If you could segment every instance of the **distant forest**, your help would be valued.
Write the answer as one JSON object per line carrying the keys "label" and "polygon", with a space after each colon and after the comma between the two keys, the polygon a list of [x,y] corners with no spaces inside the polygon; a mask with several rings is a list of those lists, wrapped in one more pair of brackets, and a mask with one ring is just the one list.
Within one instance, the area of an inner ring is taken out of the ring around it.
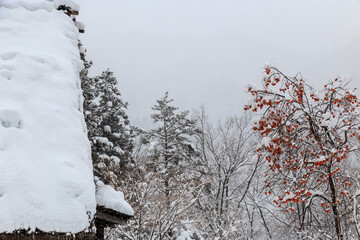
{"label": "distant forest", "polygon": [[92,64],[83,56],[85,68],[80,74],[84,98],[84,113],[91,145],[95,176],[104,182],[124,192],[125,198],[135,210],[135,216],[127,224],[107,229],[108,239],[263,239],[356,239],[360,237],[358,221],[360,186],[359,170],[360,110],[357,96],[342,79],[334,79],[325,84],[322,89],[315,90],[302,79],[301,75],[289,77],[273,66],[266,66],[261,87],[249,86],[248,93],[252,100],[249,104],[240,107],[245,109],[245,113],[238,116],[230,116],[215,124],[209,122],[204,107],[195,112],[181,111],[174,105],[169,93],[165,93],[152,108],[153,112],[149,117],[154,123],[154,129],[144,130],[132,125],[126,113],[128,104],[121,96],[117,80],[109,69],[98,76],[89,76],[88,71]]}

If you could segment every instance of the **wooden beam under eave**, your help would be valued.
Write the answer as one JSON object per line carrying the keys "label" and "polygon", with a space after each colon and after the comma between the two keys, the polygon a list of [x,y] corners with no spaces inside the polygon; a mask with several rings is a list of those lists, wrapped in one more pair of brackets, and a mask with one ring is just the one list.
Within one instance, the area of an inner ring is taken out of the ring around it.
{"label": "wooden beam under eave", "polygon": [[108,223],[106,224],[116,224],[125,225],[127,222],[127,220],[122,218],[120,218],[116,216],[102,212],[97,212],[96,214],[96,218],[100,219],[106,222]]}

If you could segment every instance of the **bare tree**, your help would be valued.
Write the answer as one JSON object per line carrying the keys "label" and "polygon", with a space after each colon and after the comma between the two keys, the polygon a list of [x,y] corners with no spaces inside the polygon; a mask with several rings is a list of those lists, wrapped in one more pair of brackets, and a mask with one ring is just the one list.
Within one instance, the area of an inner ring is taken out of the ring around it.
{"label": "bare tree", "polygon": [[247,115],[240,117],[228,117],[225,122],[219,123],[217,127],[213,127],[206,118],[203,108],[196,116],[200,131],[196,136],[196,142],[197,150],[201,153],[196,165],[202,177],[202,181],[206,183],[206,187],[197,202],[197,206],[200,210],[201,214],[199,225],[203,232],[207,233],[206,236],[219,237],[222,239],[237,239],[244,236],[243,227],[244,223],[242,219],[246,214],[246,206],[243,202],[248,191],[260,161],[256,156],[255,151],[255,140],[250,128],[251,116]]}

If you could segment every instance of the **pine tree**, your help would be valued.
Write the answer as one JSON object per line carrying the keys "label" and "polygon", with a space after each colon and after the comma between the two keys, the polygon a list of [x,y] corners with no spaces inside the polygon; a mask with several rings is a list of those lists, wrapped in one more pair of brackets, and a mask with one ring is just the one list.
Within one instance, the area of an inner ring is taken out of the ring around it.
{"label": "pine tree", "polygon": [[84,107],[85,119],[88,129],[88,135],[92,149],[92,156],[94,167],[94,175],[100,178],[106,184],[110,184],[117,188],[121,183],[121,177],[124,173],[127,165],[130,161],[130,157],[133,146],[133,133],[126,111],[128,103],[123,100],[119,91],[117,79],[113,76],[113,72],[106,70],[100,76],[92,77],[88,77],[88,70],[92,63],[85,60],[85,68],[80,74],[82,82],[82,88],[84,92]]}
{"label": "pine tree", "polygon": [[[168,93],[167,91],[162,99],[158,100],[156,105],[151,108],[156,112],[151,115],[152,120],[159,126],[157,128],[150,131],[148,133],[151,143],[154,146],[153,155],[154,162],[157,166],[157,170],[163,174],[163,179],[165,187],[165,195],[167,199],[169,199],[172,186],[170,177],[176,174],[184,171],[196,154],[195,151],[190,142],[192,137],[196,132],[196,122],[188,118],[189,111],[184,111],[179,113],[175,113],[178,108],[170,105],[174,100],[168,98]],[[170,203],[168,200],[168,206]]]}
{"label": "pine tree", "polygon": [[135,212],[135,218],[129,221],[127,226],[119,226],[117,232],[119,239],[131,239],[135,240],[146,239],[175,239],[186,226],[196,201],[199,197],[203,186],[199,181],[198,173],[193,168],[192,162],[197,158],[197,154],[191,143],[196,132],[196,122],[188,117],[189,111],[177,112],[178,108],[171,105],[173,100],[168,98],[168,92],[162,99],[158,100],[156,105],[152,108],[154,112],[151,117],[157,126],[153,129],[148,131],[143,131],[138,140],[134,156],[136,168],[131,172],[126,184],[127,192]]}

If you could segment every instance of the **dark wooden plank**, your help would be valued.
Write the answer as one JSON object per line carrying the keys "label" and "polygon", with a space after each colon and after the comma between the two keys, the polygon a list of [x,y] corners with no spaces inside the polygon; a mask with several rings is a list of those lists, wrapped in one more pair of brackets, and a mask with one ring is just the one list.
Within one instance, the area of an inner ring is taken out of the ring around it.
{"label": "dark wooden plank", "polygon": [[69,234],[61,233],[46,233],[41,231],[37,231],[34,233],[27,233],[26,231],[22,230],[20,231],[15,231],[14,233],[0,234],[0,240],[35,240],[33,239],[40,240],[95,240],[96,238],[95,233],[89,232],[91,233],[86,233],[84,232],[73,235]]}
{"label": "dark wooden plank", "polygon": [[103,220],[106,224],[108,226],[116,224],[126,224],[126,223],[129,219],[133,217],[133,216],[128,215],[121,213],[118,212],[111,209],[106,208],[102,206],[97,206],[97,211],[94,218]]}
{"label": "dark wooden plank", "polygon": [[103,220],[111,224],[126,224],[127,220],[123,218],[120,218],[116,216],[104,213],[105,212],[97,212],[96,214],[96,218]]}

